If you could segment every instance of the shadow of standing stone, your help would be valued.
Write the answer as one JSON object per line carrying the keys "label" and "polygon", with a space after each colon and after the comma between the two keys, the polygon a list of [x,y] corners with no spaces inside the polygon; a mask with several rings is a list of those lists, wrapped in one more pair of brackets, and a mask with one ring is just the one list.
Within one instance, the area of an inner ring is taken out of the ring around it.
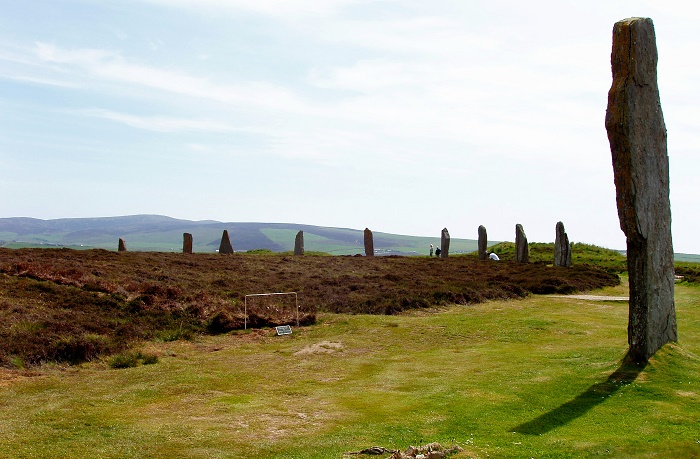
{"label": "shadow of standing stone", "polygon": [[126,252],[127,250],[125,239],[119,238],[118,243],[118,252]]}
{"label": "shadow of standing stone", "polygon": [[450,236],[448,231],[447,228],[443,228],[442,232],[441,233],[441,252],[440,257],[443,258],[448,258],[449,254],[450,240]]}
{"label": "shadow of standing stone", "polygon": [[657,80],[657,64],[658,58],[653,21],[648,18],[628,18],[614,24],[611,60],[613,80],[609,92],[605,123],[612,155],[618,212],[621,228],[626,236],[630,295],[628,329],[629,356],[638,362],[645,362],[665,343],[678,340],[674,300],[674,273],[669,190],[669,164],[667,150],[667,134],[660,102]]}
{"label": "shadow of standing stone", "polygon": [[556,225],[556,230],[554,250],[554,266],[569,267],[571,266],[571,248],[568,237],[562,222],[558,222]]}
{"label": "shadow of standing stone", "polygon": [[529,263],[529,252],[527,238],[521,224],[516,224],[515,249],[515,258],[516,262],[523,263]]}
{"label": "shadow of standing stone", "polygon": [[478,256],[479,260],[486,260],[488,256],[486,249],[487,249],[487,234],[486,229],[482,224],[478,228]]}
{"label": "shadow of standing stone", "polygon": [[294,255],[299,256],[304,255],[304,238],[303,231],[300,230],[297,234],[295,238]]}
{"label": "shadow of standing stone", "polygon": [[183,253],[186,254],[192,254],[193,252],[193,238],[192,234],[188,233],[183,233]]}
{"label": "shadow of standing stone", "polygon": [[229,235],[227,230],[224,230],[223,232],[221,241],[219,249],[219,253],[222,254],[233,254],[234,252],[233,247],[231,243]]}
{"label": "shadow of standing stone", "polygon": [[364,234],[364,241],[365,255],[368,257],[374,257],[374,252],[373,235],[372,231],[365,227]]}

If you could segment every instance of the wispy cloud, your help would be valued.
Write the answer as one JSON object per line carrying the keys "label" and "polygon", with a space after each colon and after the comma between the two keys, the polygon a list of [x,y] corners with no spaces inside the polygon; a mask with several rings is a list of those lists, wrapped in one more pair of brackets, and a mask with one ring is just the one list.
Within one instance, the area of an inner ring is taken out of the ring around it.
{"label": "wispy cloud", "polygon": [[209,119],[195,119],[179,118],[160,116],[141,116],[123,113],[102,109],[86,109],[84,110],[74,110],[67,113],[75,115],[94,117],[119,123],[138,129],[160,132],[166,132],[170,133],[175,132],[232,132],[245,130],[245,128],[237,128],[219,120]]}
{"label": "wispy cloud", "polygon": [[232,11],[248,11],[266,15],[283,17],[291,15],[329,14],[347,6],[368,3],[370,0],[264,0],[249,1],[245,0],[140,0],[147,3],[157,4],[166,7],[174,7],[211,12]]}
{"label": "wispy cloud", "polygon": [[189,97],[205,99],[209,101],[283,111],[307,112],[312,109],[293,92],[284,87],[265,82],[251,81],[244,81],[234,84],[216,84],[206,77],[195,76],[176,70],[166,70],[152,66],[131,62],[119,53],[101,49],[67,49],[48,43],[37,43],[34,50],[37,58],[44,62],[69,66],[63,71],[77,73],[80,78],[89,77],[120,84],[128,84]]}

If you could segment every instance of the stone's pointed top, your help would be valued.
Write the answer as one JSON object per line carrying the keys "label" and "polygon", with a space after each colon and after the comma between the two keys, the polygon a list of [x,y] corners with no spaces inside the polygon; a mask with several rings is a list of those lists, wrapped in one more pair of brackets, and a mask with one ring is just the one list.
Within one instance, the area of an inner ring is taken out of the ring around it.
{"label": "stone's pointed top", "polygon": [[653,22],[651,18],[641,17],[629,17],[631,18],[627,18],[617,21],[616,25],[617,24],[626,24],[626,25],[641,21],[647,21],[652,24],[653,24]]}

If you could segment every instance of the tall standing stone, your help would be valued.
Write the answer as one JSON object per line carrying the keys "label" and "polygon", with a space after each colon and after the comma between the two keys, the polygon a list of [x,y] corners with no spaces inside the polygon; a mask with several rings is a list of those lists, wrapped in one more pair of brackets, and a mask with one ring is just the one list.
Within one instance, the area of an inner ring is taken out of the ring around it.
{"label": "tall standing stone", "polygon": [[227,230],[224,230],[222,236],[219,249],[219,253],[222,254],[233,254],[234,252],[233,247],[231,243],[229,235]]}
{"label": "tall standing stone", "polygon": [[562,222],[558,222],[556,225],[556,229],[554,249],[554,266],[571,267],[571,248],[568,237]]}
{"label": "tall standing stone", "polygon": [[183,233],[183,253],[186,254],[192,254],[193,252],[193,238],[192,234],[188,233]]}
{"label": "tall standing stone", "polygon": [[478,256],[479,260],[486,260],[488,256],[487,251],[487,234],[486,229],[482,224],[478,228]]}
{"label": "tall standing stone", "polygon": [[304,240],[303,231],[300,230],[297,234],[295,238],[294,255],[304,255]]}
{"label": "tall standing stone", "polygon": [[658,58],[653,21],[648,18],[629,18],[616,23],[613,29],[613,42],[611,58],[613,80],[608,96],[608,103],[605,122],[612,155],[618,212],[621,228],[626,236],[630,296],[628,328],[629,357],[638,362],[645,362],[665,343],[678,340],[674,300],[674,273],[669,190],[669,166],[666,131],[657,84],[657,64]]}
{"label": "tall standing stone", "polygon": [[443,228],[442,232],[441,233],[441,255],[440,253],[441,258],[448,258],[449,254],[450,238],[449,232],[448,232],[447,228]]}
{"label": "tall standing stone", "polygon": [[367,228],[365,228],[364,233],[364,241],[365,255],[369,257],[375,256],[374,255],[374,250],[373,235],[372,231]]}
{"label": "tall standing stone", "polygon": [[127,250],[125,239],[119,238],[118,243],[118,252],[126,252]]}
{"label": "tall standing stone", "polygon": [[515,249],[516,252],[515,255],[516,262],[523,263],[528,263],[529,259],[529,255],[528,242],[525,233],[521,224],[516,224]]}

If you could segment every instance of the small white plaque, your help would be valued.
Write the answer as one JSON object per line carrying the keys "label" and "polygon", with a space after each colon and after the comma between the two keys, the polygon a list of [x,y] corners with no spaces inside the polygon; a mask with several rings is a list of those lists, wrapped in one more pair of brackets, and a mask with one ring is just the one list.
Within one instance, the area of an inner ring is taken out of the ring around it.
{"label": "small white plaque", "polygon": [[291,326],[287,325],[283,325],[285,326],[275,326],[278,337],[280,335],[287,335],[292,334],[292,331]]}

